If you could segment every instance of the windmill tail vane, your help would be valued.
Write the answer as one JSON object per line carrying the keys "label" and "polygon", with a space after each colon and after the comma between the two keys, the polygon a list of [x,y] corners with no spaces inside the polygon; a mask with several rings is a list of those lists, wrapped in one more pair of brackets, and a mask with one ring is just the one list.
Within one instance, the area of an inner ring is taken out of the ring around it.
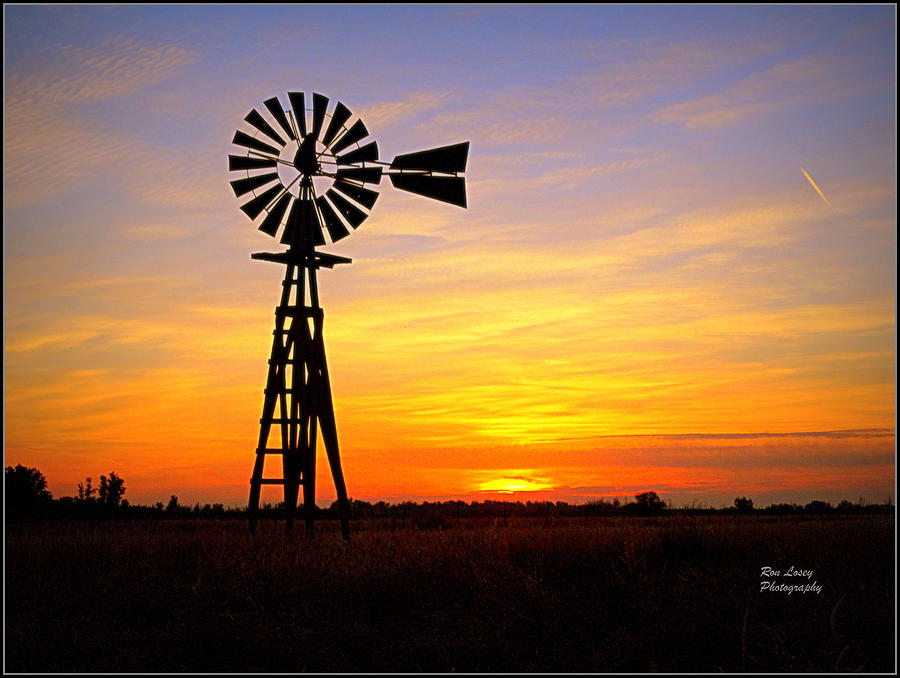
{"label": "windmill tail vane", "polygon": [[[469,141],[395,156],[391,163],[380,161],[377,141],[365,141],[370,133],[360,118],[350,124],[353,113],[340,101],[329,114],[329,98],[313,92],[309,109],[303,92],[288,92],[289,109],[276,96],[264,101],[266,115],[254,108],[245,118],[246,130],[237,130],[231,142],[243,150],[228,156],[229,171],[238,177],[230,182],[236,198],[250,197],[239,208],[265,233],[289,247],[280,253],[254,253],[251,258],[285,265],[280,301],[275,310],[275,323],[248,506],[250,531],[256,533],[263,485],[279,485],[283,487],[285,530],[292,533],[301,486],[303,514],[308,537],[314,536],[317,438],[321,438],[335,486],[342,536],[349,540],[350,507],[341,464],[333,403],[323,338],[324,312],[319,302],[317,269],[352,263],[348,258],[317,251],[316,247],[340,241],[358,228],[371,212],[379,195],[376,188],[387,175],[394,188],[466,208],[465,173]],[[266,460],[281,457],[280,476],[268,477]]]}

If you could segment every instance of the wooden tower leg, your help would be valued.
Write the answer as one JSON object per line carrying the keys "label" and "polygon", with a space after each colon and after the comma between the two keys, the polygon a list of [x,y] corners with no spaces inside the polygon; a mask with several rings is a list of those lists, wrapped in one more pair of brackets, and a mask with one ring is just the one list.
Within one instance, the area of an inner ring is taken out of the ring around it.
{"label": "wooden tower leg", "polygon": [[349,522],[350,510],[347,492],[340,461],[337,437],[332,405],[329,398],[328,405],[328,415],[323,412],[323,416],[320,421],[322,428],[322,435],[327,457],[329,461],[336,490],[340,519],[342,537],[346,541],[350,540]]}
{"label": "wooden tower leg", "polygon": [[306,456],[303,473],[304,475],[304,490],[303,503],[304,509],[305,527],[307,538],[313,539],[315,535],[314,523],[315,517],[315,476],[316,470],[315,419],[310,420],[310,428],[312,432],[312,443]]}
{"label": "wooden tower leg", "polygon": [[316,510],[315,499],[316,482],[317,418],[318,405],[315,362],[315,356],[311,346],[311,336],[308,318],[315,313],[315,309],[306,305],[305,295],[308,288],[311,292],[311,297],[314,296],[316,270],[314,265],[304,269],[303,274],[309,284],[304,289],[304,315],[302,321],[297,323],[299,330],[296,336],[298,342],[302,349],[304,373],[302,399],[300,410],[301,433],[303,488],[303,508],[306,537],[311,540],[315,535],[314,523]]}
{"label": "wooden tower leg", "polygon": [[276,420],[275,411],[276,404],[280,404],[281,414],[282,440],[284,444],[287,429],[285,423],[286,410],[285,369],[290,347],[284,327],[286,314],[283,310],[289,306],[290,302],[295,266],[289,264],[286,269],[280,304],[276,311],[276,321],[264,395],[264,400],[260,422],[260,430],[255,461],[251,478],[248,511],[249,531],[255,536],[258,519],[261,487],[264,483],[263,475],[266,455],[275,451],[267,448],[272,425]]}
{"label": "wooden tower leg", "polygon": [[313,340],[313,353],[317,356],[318,368],[319,396],[320,407],[319,412],[319,420],[324,446],[331,470],[336,491],[340,518],[342,536],[345,541],[349,541],[350,537],[349,525],[350,509],[348,497],[340,460],[339,448],[333,404],[323,338],[324,314],[319,310],[315,317],[315,326]]}

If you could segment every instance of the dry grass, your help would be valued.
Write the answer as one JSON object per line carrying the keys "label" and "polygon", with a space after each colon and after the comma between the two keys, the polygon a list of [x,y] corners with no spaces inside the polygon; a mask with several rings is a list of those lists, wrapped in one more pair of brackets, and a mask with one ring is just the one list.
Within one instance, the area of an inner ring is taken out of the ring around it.
{"label": "dry grass", "polygon": [[[239,521],[32,524],[7,527],[7,670],[16,672],[191,671],[692,671],[892,671],[894,667],[894,518],[875,516],[813,520],[716,517],[706,518],[627,519],[474,521],[440,530],[387,529],[387,524],[356,522],[353,542],[346,546],[328,529],[313,543],[286,538],[269,522],[254,542]],[[759,593],[760,566],[811,568],[823,589],[821,595]]]}

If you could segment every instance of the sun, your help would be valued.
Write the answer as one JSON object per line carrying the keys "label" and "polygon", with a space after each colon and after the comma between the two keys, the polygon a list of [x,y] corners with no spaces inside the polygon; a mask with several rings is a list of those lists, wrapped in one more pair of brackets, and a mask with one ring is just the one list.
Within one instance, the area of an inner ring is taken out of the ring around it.
{"label": "sun", "polygon": [[483,492],[496,492],[504,494],[512,494],[516,492],[524,492],[546,490],[551,489],[555,486],[543,478],[530,478],[518,476],[506,476],[483,482],[477,485],[477,490]]}

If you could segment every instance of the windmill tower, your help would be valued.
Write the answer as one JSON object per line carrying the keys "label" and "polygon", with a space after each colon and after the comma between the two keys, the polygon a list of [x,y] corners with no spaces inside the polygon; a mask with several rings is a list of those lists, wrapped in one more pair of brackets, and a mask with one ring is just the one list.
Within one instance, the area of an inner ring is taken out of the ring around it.
{"label": "windmill tower", "polygon": [[[255,534],[262,485],[283,485],[286,532],[292,532],[301,485],[306,534],[314,535],[317,438],[321,437],[336,489],[343,538],[348,539],[350,510],[340,458],[336,423],[323,337],[324,313],[319,301],[317,270],[351,263],[350,259],[316,250],[321,246],[344,239],[366,219],[379,195],[372,187],[388,174],[393,187],[466,208],[464,173],[468,154],[468,142],[397,156],[389,163],[379,161],[376,141],[361,144],[370,134],[362,122],[340,101],[329,114],[329,98],[314,92],[310,109],[302,92],[288,92],[289,109],[285,109],[277,96],[264,101],[267,116],[254,109],[243,119],[249,126],[236,132],[232,142],[242,148],[241,154],[229,155],[229,170],[241,176],[230,183],[237,197],[251,196],[240,208],[266,235],[279,238],[288,249],[275,253],[254,253],[251,258],[285,265],[280,301],[275,310],[275,325],[250,488],[248,512],[250,531]],[[281,458],[275,476],[266,467],[271,458]]]}

